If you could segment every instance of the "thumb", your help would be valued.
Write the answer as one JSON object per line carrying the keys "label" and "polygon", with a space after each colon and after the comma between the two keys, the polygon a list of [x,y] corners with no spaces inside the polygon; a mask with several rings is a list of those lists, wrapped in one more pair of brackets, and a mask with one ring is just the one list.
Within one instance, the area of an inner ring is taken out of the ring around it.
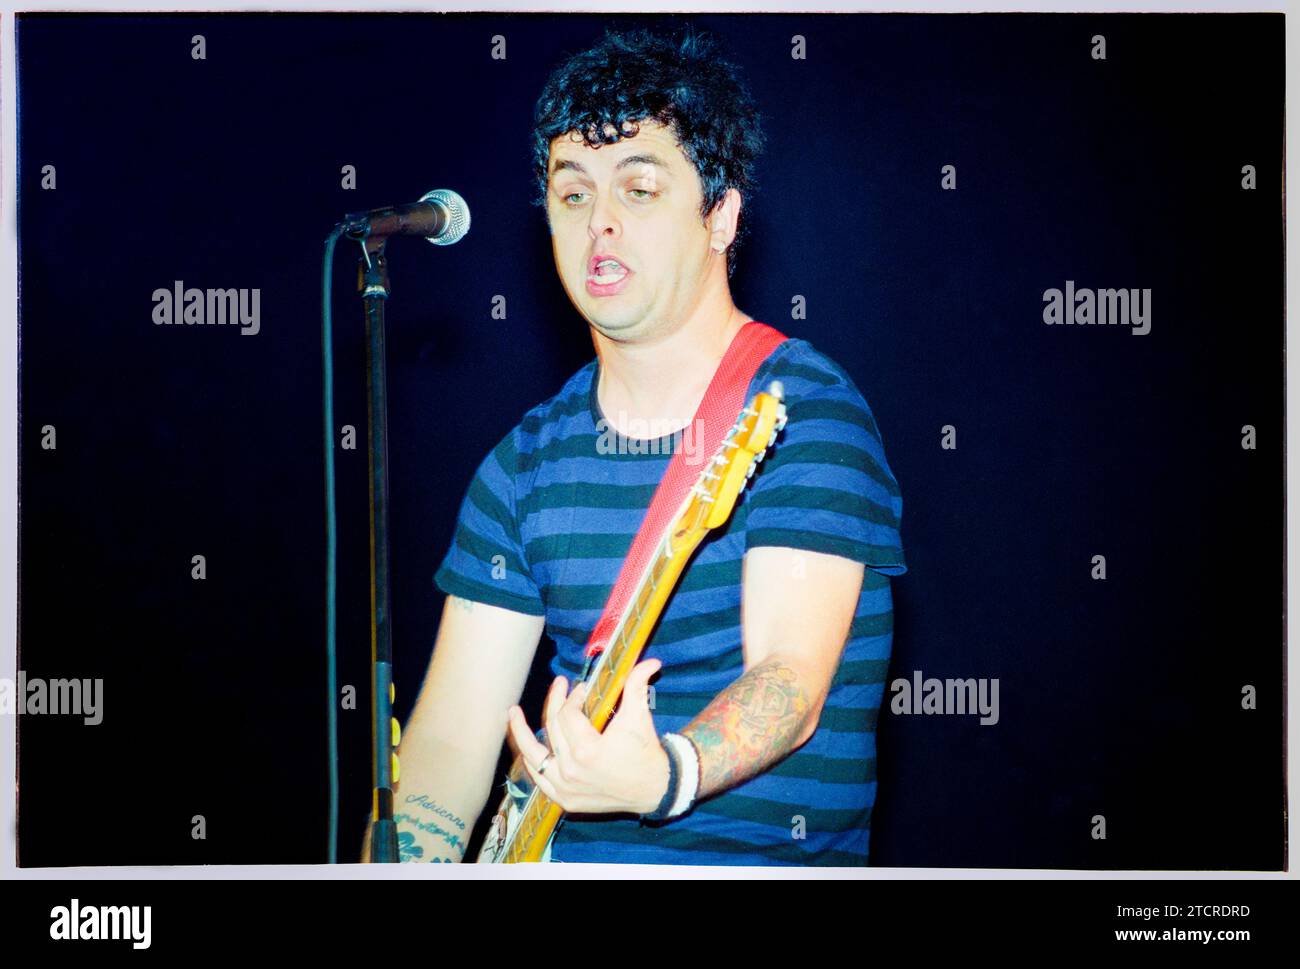
{"label": "thumb", "polygon": [[620,711],[626,710],[646,719],[650,719],[648,688],[649,681],[662,667],[662,660],[650,659],[638,663],[629,674],[624,688]]}

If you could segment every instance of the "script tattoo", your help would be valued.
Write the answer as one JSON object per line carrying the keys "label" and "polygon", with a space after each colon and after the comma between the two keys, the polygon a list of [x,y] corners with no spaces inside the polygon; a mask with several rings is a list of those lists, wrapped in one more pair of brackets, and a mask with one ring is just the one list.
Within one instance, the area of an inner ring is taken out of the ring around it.
{"label": "script tattoo", "polygon": [[701,777],[699,797],[704,797],[731,786],[756,774],[791,750],[810,713],[810,699],[799,685],[797,674],[777,658],[759,664],[745,673],[714,699],[705,710],[682,731],[699,748]]}
{"label": "script tattoo", "polygon": [[422,794],[412,794],[405,799],[407,804],[416,804],[441,818],[451,821],[463,832],[466,826],[464,821],[448,809]]}

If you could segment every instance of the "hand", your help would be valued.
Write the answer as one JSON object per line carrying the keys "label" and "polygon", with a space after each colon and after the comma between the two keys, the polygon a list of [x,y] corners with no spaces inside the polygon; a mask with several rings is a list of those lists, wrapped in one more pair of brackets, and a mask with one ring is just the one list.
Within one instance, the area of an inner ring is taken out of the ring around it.
{"label": "hand", "polygon": [[[628,675],[619,708],[602,734],[591,724],[582,708],[589,690],[582,682],[569,694],[565,677],[557,677],[548,692],[543,710],[550,751],[537,740],[518,706],[512,706],[508,713],[510,730],[532,782],[567,813],[649,813],[657,808],[668,787],[669,763],[654,726],[648,703],[648,681],[663,665],[654,659],[638,663]],[[536,770],[551,753],[543,775]]]}

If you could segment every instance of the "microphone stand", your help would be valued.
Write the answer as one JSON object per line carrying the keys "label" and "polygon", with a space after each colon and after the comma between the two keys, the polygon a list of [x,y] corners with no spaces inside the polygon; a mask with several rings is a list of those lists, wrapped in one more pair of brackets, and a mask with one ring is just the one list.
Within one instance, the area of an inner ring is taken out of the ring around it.
{"label": "microphone stand", "polygon": [[[400,726],[392,714],[394,697],[388,512],[389,508],[384,308],[390,289],[385,249],[389,237],[397,234],[419,235],[435,245],[451,245],[468,233],[471,215],[462,198],[450,189],[440,189],[427,193],[416,203],[348,215],[335,229],[362,245],[358,268],[358,288],[363,300],[367,345],[367,407],[370,531],[370,594],[372,673],[371,680],[373,791],[370,860],[375,863],[400,861],[396,826],[393,814],[394,787],[400,776],[400,766],[395,749],[400,743]],[[332,254],[335,235],[331,235],[327,252]],[[332,516],[332,489],[326,502]],[[328,304],[324,327],[328,327]]]}
{"label": "microphone stand", "polygon": [[371,613],[373,798],[370,861],[378,863],[399,862],[396,826],[393,816],[393,787],[400,772],[396,754],[398,726],[392,714],[395,691],[392,676],[392,637],[390,603],[388,505],[389,501],[386,397],[385,302],[390,292],[386,254],[387,234],[373,235],[368,227],[352,230],[347,235],[363,244],[358,270],[358,288],[363,300],[367,342],[367,405],[370,530],[370,609]]}

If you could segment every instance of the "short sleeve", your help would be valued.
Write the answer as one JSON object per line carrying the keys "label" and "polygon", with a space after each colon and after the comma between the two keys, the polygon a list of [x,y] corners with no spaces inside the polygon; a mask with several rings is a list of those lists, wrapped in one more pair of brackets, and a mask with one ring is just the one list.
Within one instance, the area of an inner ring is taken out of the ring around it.
{"label": "short sleeve", "polygon": [[883,575],[898,576],[907,571],[901,539],[902,497],[886,458],[882,438],[866,401],[851,383],[840,382],[787,402],[787,422],[753,479],[747,501],[746,549],[758,546],[791,547],[841,556],[860,562]]}
{"label": "short sleeve", "polygon": [[435,576],[436,586],[447,594],[533,615],[545,615],[545,607],[528,565],[517,518],[515,481],[517,458],[513,430],[481,461],[462,501],[452,542]]}

